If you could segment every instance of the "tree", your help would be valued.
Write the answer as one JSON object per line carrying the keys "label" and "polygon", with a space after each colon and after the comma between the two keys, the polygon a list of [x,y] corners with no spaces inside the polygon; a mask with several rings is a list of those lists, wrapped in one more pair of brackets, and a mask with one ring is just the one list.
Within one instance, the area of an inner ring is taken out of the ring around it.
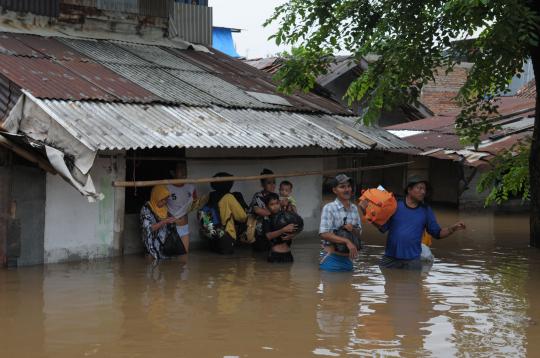
{"label": "tree", "polygon": [[[271,37],[279,44],[293,45],[292,52],[283,54],[288,59],[276,76],[284,92],[312,89],[318,76],[325,72],[335,53],[349,53],[358,60],[370,54],[377,54],[376,60],[349,86],[346,95],[350,103],[357,101],[363,105],[362,119],[366,125],[374,123],[382,112],[401,104],[416,104],[422,87],[434,79],[434,70],[451,71],[464,55],[474,64],[456,99],[463,108],[455,123],[462,141],[478,145],[481,135],[494,130],[491,119],[497,114],[497,96],[506,92],[511,78],[520,72],[526,59],[531,58],[536,78],[540,73],[540,1],[535,0],[318,0],[290,0],[277,8],[266,24],[278,21],[280,29]],[[523,184],[530,188],[530,240],[531,246],[540,247],[540,114],[537,110],[531,144],[526,144],[521,155],[506,155],[496,163],[498,167],[483,185],[504,185],[505,181],[495,176],[505,176],[503,167],[512,168],[529,164],[527,169],[512,173],[529,173],[528,181]],[[523,153],[528,154],[528,161],[523,159]],[[538,88],[540,81],[536,81],[538,102]],[[515,180],[506,180],[515,184]]]}

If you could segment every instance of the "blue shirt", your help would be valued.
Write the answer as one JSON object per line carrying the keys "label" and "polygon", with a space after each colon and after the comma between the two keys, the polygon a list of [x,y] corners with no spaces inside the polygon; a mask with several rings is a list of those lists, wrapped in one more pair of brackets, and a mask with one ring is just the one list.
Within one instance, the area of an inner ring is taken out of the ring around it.
{"label": "blue shirt", "polygon": [[404,200],[398,201],[397,210],[387,223],[380,227],[382,232],[389,231],[386,246],[385,255],[399,259],[419,259],[421,252],[421,243],[424,230],[438,240],[441,229],[432,210],[429,206],[422,204],[414,208],[408,207]]}

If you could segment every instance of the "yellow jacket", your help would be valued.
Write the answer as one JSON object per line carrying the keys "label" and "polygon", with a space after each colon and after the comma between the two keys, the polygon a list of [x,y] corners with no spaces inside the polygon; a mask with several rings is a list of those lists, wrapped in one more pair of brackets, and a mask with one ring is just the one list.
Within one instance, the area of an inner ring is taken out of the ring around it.
{"label": "yellow jacket", "polygon": [[237,239],[236,232],[234,222],[246,222],[247,218],[246,210],[241,206],[232,194],[229,193],[222,197],[218,204],[220,215],[221,223],[225,226],[225,230],[233,239]]}

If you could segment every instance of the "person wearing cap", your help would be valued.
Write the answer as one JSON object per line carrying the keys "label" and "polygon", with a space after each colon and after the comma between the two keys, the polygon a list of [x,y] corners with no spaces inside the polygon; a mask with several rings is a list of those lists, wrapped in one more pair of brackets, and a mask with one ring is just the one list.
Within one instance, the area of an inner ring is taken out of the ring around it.
{"label": "person wearing cap", "polygon": [[[449,227],[441,228],[437,221],[432,209],[427,205],[424,202],[428,187],[428,181],[422,177],[414,175],[409,177],[405,191],[405,198],[398,201],[397,209],[393,216],[383,225],[378,228],[382,232],[388,232],[387,242],[384,255],[380,262],[380,266],[386,268],[422,269],[421,257],[421,250],[422,236],[425,231],[435,238],[440,239],[447,237],[457,231],[465,229],[465,223],[459,222]],[[361,210],[365,212],[368,203],[363,200],[360,204]]]}
{"label": "person wearing cap", "polygon": [[[336,197],[334,201],[327,204],[323,207],[321,218],[319,233],[321,240],[321,254],[320,269],[324,271],[338,272],[343,271],[352,271],[353,267],[352,260],[358,256],[358,248],[348,239],[344,237],[338,236],[335,232],[342,228],[359,237],[361,233],[361,220],[357,206],[351,201],[352,193],[351,179],[346,174],[340,174],[331,180],[332,190]],[[335,246],[339,244],[345,245],[349,252],[347,253],[338,252]]]}

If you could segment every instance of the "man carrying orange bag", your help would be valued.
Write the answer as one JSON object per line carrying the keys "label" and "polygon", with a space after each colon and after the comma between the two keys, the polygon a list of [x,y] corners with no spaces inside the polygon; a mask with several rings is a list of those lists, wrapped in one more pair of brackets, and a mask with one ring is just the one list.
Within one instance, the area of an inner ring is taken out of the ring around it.
{"label": "man carrying orange bag", "polygon": [[[449,236],[459,230],[465,229],[465,225],[462,221],[446,228],[440,227],[431,208],[423,202],[426,195],[428,181],[418,176],[410,176],[405,189],[405,199],[397,201],[397,207],[389,218],[387,214],[392,211],[392,200],[388,199],[386,205],[374,203],[367,196],[360,200],[359,206],[366,218],[377,226],[381,232],[388,232],[385,253],[380,263],[381,268],[421,269],[422,238],[425,231],[436,239],[441,239]],[[383,206],[387,209],[382,210]]]}

